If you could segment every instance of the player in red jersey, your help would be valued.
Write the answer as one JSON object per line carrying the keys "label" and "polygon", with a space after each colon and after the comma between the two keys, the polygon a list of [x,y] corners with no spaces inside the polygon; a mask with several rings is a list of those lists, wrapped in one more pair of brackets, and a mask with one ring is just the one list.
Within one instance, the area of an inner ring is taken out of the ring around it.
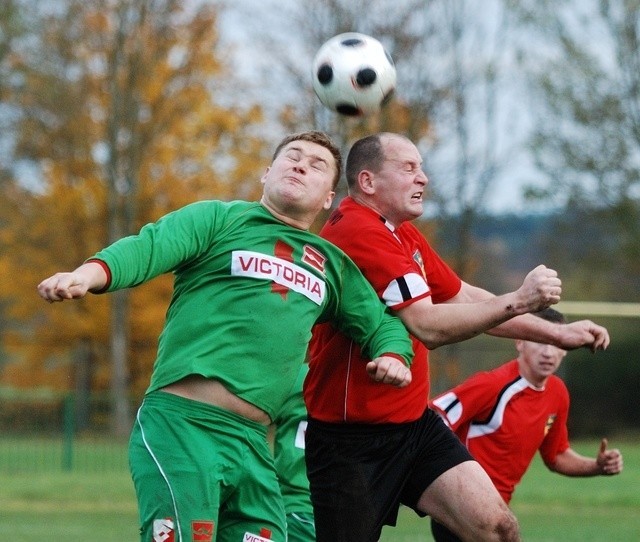
{"label": "player in red jersey", "polygon": [[[518,357],[490,371],[476,373],[457,386],[433,399],[430,404],[443,418],[486,471],[506,503],[510,502],[515,488],[528,468],[538,449],[545,464],[550,470],[564,475],[577,477],[620,474],[623,467],[623,458],[618,449],[607,450],[607,440],[603,438],[596,457],[591,458],[580,455],[571,448],[568,437],[567,421],[570,401],[568,391],[563,381],[555,374],[566,354],[565,350],[554,346],[527,341],[517,340]],[[432,519],[432,531],[437,542],[451,542],[461,540]],[[563,315],[551,308],[535,314],[548,321],[565,323]]]}
{"label": "player in red jersey", "polygon": [[401,135],[385,133],[363,138],[354,144],[347,159],[346,174],[350,195],[342,201],[321,231],[321,235],[343,249],[356,263],[388,308],[401,318],[413,336],[414,355],[411,384],[402,389],[384,389],[367,376],[367,360],[355,344],[330,325],[316,327],[310,350],[310,370],[304,390],[309,417],[306,439],[306,456],[318,542],[370,542],[379,538],[383,524],[395,525],[399,504],[405,504],[421,515],[430,514],[469,541],[519,540],[517,521],[484,471],[427,403],[429,390],[427,349],[473,337],[485,331],[497,336],[549,342],[566,349],[588,346],[594,350],[605,348],[609,342],[607,330],[587,320],[562,326],[528,315],[560,301],[561,282],[554,271],[540,265],[530,272],[518,290],[498,296],[462,281],[437,254],[410,221],[423,215],[423,193],[428,180],[422,169],[422,159],[415,145]]}

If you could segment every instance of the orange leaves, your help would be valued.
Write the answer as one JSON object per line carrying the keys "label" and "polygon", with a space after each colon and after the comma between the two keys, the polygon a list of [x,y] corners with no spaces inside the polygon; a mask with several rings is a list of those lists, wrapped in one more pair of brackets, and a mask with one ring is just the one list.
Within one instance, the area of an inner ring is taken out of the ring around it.
{"label": "orange leaves", "polygon": [[92,383],[97,388],[108,385],[111,318],[121,318],[128,323],[128,374],[133,391],[140,394],[148,382],[157,342],[171,292],[172,276],[161,277],[131,292],[127,314],[112,316],[110,294],[49,305],[37,297],[36,284],[56,271],[70,271],[111,241],[134,232],[168,212],[198,199],[256,199],[260,191],[259,179],[270,157],[264,141],[255,135],[262,118],[260,107],[248,103],[245,111],[225,106],[224,90],[234,89],[233,76],[218,49],[217,14],[213,6],[205,6],[197,13],[187,13],[181,1],[101,1],[68,2],[46,21],[46,29],[40,29],[42,50],[32,52],[33,63],[19,64],[25,85],[9,101],[20,112],[12,129],[16,135],[16,160],[28,161],[39,174],[31,191],[12,178],[0,186],[0,312],[6,323],[0,339],[10,358],[0,370],[0,383],[25,386],[46,383],[55,388],[72,388],[78,355],[97,366]]}

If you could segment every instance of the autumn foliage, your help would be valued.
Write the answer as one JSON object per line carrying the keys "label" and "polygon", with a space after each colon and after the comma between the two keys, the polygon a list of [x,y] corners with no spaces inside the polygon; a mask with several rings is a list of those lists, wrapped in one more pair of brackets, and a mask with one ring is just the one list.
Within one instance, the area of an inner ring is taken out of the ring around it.
{"label": "autumn foliage", "polygon": [[[0,386],[19,388],[45,387],[68,391],[78,387],[77,371],[89,363],[91,389],[107,390],[111,376],[111,343],[114,315],[110,313],[111,296],[89,296],[81,301],[47,304],[36,295],[36,284],[54,272],[72,270],[100,248],[172,210],[198,199],[256,199],[260,191],[259,180],[270,150],[255,132],[262,119],[259,106],[246,106],[242,110],[220,103],[225,90],[233,88],[233,75],[219,46],[215,9],[204,6],[197,12],[186,12],[182,1],[106,1],[65,1],[63,12],[46,15],[31,12],[24,33],[33,38],[31,46],[18,49],[0,60],[19,84],[4,89],[3,102],[16,113],[14,129],[16,159],[30,165],[28,180],[9,175],[0,187],[0,313],[4,352],[0,352]],[[129,392],[139,396],[147,385],[157,341],[172,288],[171,276],[162,277],[127,293],[123,315],[127,344]]]}

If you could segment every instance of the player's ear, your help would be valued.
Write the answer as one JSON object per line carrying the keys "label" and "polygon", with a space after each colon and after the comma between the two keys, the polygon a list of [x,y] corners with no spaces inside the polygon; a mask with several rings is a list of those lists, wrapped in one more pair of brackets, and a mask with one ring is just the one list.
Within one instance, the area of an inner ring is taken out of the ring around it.
{"label": "player's ear", "polygon": [[361,170],[358,174],[357,179],[358,187],[362,193],[370,195],[374,193],[375,189],[373,181],[374,177],[370,171],[366,170]]}
{"label": "player's ear", "polygon": [[327,196],[327,197],[323,205],[323,209],[327,210],[331,208],[332,203],[335,196],[335,191],[331,191]]}
{"label": "player's ear", "polygon": [[266,178],[270,170],[270,167],[266,167],[265,171],[263,175],[260,180],[261,184],[265,184]]}

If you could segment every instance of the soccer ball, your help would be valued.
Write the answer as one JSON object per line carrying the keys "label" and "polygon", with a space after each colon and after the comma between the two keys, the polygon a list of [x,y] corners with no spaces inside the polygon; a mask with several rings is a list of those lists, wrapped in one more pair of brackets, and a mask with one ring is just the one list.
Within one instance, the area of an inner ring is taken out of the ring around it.
{"label": "soccer ball", "polygon": [[313,88],[320,101],[328,108],[342,115],[351,116],[364,116],[374,114],[392,98],[396,85],[396,71],[392,58],[379,41],[365,34],[350,32],[335,36],[323,44],[318,51],[313,61]]}

